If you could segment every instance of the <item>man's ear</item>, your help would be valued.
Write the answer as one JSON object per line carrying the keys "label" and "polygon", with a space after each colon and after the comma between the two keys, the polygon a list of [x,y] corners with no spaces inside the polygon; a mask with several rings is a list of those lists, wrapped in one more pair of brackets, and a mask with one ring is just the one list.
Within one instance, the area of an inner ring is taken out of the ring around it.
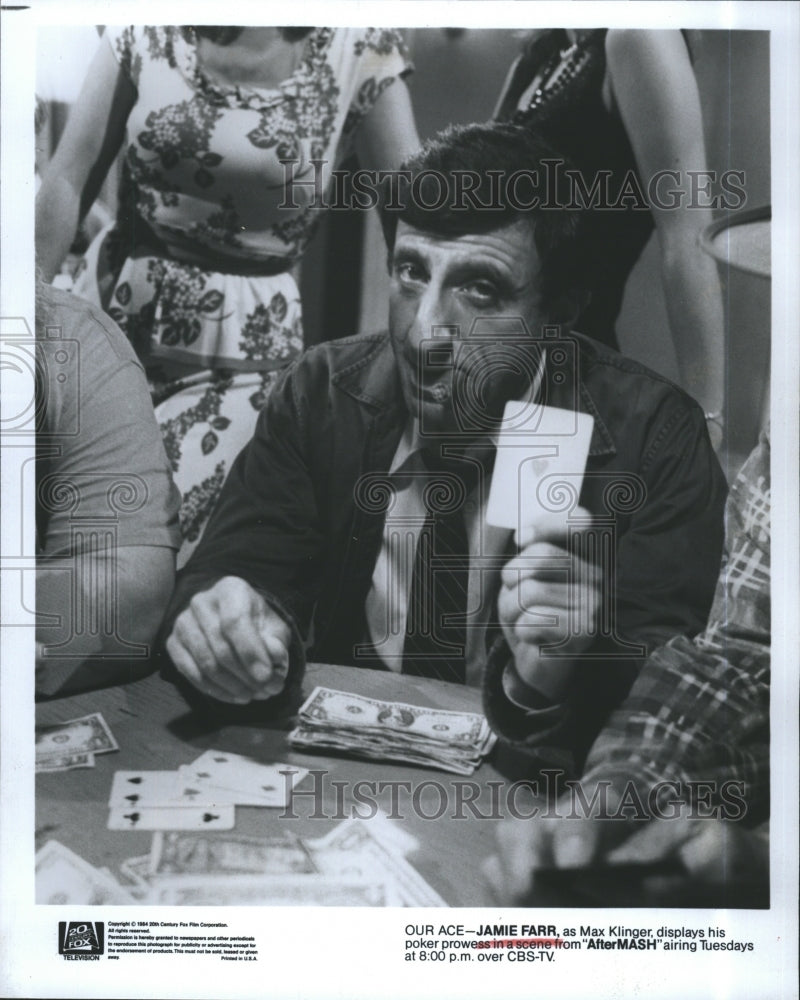
{"label": "man's ear", "polygon": [[588,306],[591,299],[591,292],[586,289],[571,289],[556,300],[550,311],[553,322],[565,328],[572,328],[577,322],[578,318]]}

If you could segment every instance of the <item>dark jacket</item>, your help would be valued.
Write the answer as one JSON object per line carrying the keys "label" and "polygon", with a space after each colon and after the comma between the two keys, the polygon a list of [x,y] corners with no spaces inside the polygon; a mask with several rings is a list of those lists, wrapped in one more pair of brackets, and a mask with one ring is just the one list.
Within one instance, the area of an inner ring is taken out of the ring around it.
{"label": "dark jacket", "polygon": [[[165,620],[164,635],[193,595],[227,574],[244,578],[291,621],[295,634],[290,678],[295,685],[302,673],[302,646],[310,636],[309,660],[353,664],[353,647],[364,640],[364,605],[382,538],[386,505],[366,487],[369,474],[388,471],[407,418],[387,334],[378,334],[325,343],[309,351],[280,378],[259,418],[254,437],[233,465],[204,538],[181,574]],[[700,407],[669,381],[577,334],[563,341],[577,344],[574,361],[567,349],[562,366],[548,363],[547,404],[570,408],[577,387],[578,408],[593,415],[595,424],[580,503],[593,514],[614,520],[616,567],[616,633],[635,650],[607,637],[599,639],[590,652],[607,659],[587,659],[585,674],[590,702],[579,693],[572,717],[582,718],[580,730],[546,713],[539,723],[516,711],[499,689],[499,674],[510,653],[496,635],[486,677],[486,706],[491,724],[513,741],[538,744],[544,740],[588,741],[629,687],[646,652],[677,633],[696,634],[705,623],[718,574],[723,535],[724,478],[710,444]]]}

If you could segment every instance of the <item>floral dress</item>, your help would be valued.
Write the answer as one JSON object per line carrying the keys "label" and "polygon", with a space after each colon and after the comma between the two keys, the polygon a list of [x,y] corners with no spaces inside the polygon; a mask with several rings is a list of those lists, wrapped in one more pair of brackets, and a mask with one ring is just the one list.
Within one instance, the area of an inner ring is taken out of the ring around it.
{"label": "floral dress", "polygon": [[103,37],[138,94],[129,117],[117,221],[95,238],[79,268],[74,291],[103,308],[126,333],[146,368],[168,456],[181,492],[182,562],[200,535],[233,458],[250,437],[257,416],[277,373],[303,349],[302,314],[298,288],[291,272],[312,237],[335,168],[350,151],[357,128],[385,88],[410,69],[401,37],[391,29],[314,28],[304,40],[298,68],[275,89],[221,85],[204,75],[197,59],[197,39],[190,27],[107,27]]}

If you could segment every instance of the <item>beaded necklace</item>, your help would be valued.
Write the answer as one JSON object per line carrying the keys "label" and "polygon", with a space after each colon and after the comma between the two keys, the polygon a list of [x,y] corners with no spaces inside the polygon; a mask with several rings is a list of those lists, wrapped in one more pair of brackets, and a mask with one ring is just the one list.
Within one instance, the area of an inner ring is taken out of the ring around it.
{"label": "beaded necklace", "polygon": [[589,36],[579,35],[575,42],[563,49],[555,51],[546,61],[538,75],[539,84],[525,103],[525,107],[519,109],[518,114],[539,108],[546,102],[551,100],[565,90],[586,66],[589,53],[585,43]]}

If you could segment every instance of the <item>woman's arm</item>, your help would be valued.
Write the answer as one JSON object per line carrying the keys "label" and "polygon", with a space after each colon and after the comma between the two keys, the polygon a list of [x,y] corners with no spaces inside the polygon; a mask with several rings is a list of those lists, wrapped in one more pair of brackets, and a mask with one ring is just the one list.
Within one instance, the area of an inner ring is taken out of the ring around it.
{"label": "woman's arm", "polygon": [[[680,31],[609,30],[606,41],[607,65],[612,98],[628,133],[645,191],[650,178],[660,171],[676,171],[680,182],[662,181],[661,190],[680,192],[682,207],[672,208],[650,202],[661,250],[662,274],[670,327],[684,388],[692,394],[707,413],[720,413],[724,406],[724,318],[720,283],[715,261],[700,248],[699,234],[713,219],[703,191],[709,184],[701,181],[699,197],[689,173],[707,169],[699,93],[686,46]],[[715,448],[721,443],[722,427],[710,420],[708,426]]]}
{"label": "woman's arm", "polygon": [[356,141],[356,150],[360,166],[365,169],[376,170],[388,170],[397,169],[406,157],[417,151],[420,145],[407,84],[401,79],[396,79],[382,93],[366,116],[359,129]]}
{"label": "woman's arm", "polygon": [[111,164],[120,149],[128,116],[136,98],[135,88],[117,62],[109,44],[103,41],[90,65],[85,82],[54,155],[44,171],[36,203],[36,244],[37,260],[44,280],[52,280],[69,248],[79,223],[94,201]]}

